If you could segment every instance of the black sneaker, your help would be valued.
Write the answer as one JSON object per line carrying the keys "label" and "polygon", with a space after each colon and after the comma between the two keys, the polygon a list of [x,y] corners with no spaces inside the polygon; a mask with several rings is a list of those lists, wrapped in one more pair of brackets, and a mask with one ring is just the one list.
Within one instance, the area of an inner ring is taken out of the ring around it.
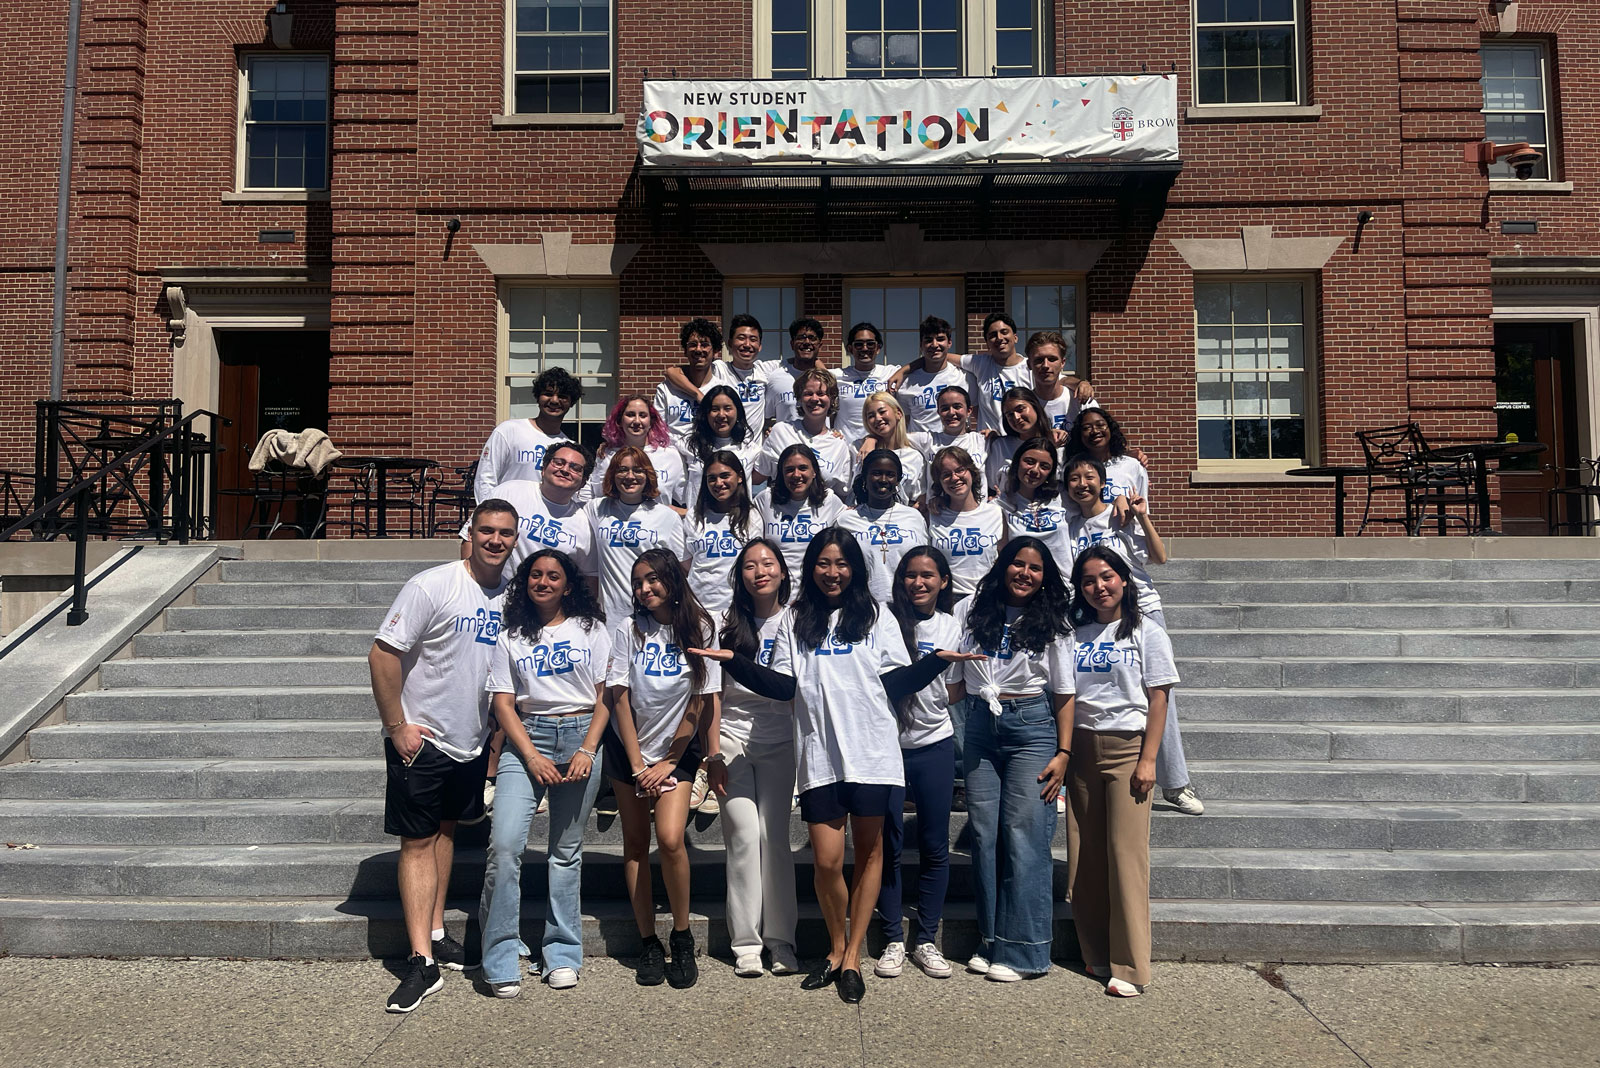
{"label": "black sneaker", "polygon": [[637,968],[636,979],[638,985],[647,986],[659,985],[664,981],[666,972],[665,950],[659,938],[652,934],[643,943]]}
{"label": "black sneaker", "polygon": [[443,938],[432,942],[432,954],[437,966],[454,971],[465,971],[466,957],[464,947],[446,932]]}
{"label": "black sneaker", "polygon": [[425,997],[439,991],[444,986],[438,964],[427,964],[422,956],[414,954],[407,961],[407,971],[405,977],[390,997],[386,1005],[386,1011],[390,1013],[408,1013],[417,1008]]}
{"label": "black sneaker", "polygon": [[667,968],[667,978],[669,985],[676,989],[683,989],[691,987],[697,982],[698,970],[695,958],[696,949],[694,937],[691,930],[685,929],[681,931],[673,930],[669,937],[671,952],[671,961]]}

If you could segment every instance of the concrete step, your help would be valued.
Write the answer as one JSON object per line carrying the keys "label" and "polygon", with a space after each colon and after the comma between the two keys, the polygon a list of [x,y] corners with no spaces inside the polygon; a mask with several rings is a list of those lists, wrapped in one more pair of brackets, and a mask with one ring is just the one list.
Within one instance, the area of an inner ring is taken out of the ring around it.
{"label": "concrete step", "polygon": [[383,751],[381,729],[373,716],[362,721],[270,720],[177,723],[169,722],[96,723],[68,724],[36,729],[30,736],[30,754],[36,759],[90,760],[121,757],[202,759],[351,758],[380,758]]}
{"label": "concrete step", "polygon": [[1481,658],[1399,657],[1380,658],[1289,656],[1255,659],[1234,659],[1177,655],[1177,662],[1182,688],[1246,688],[1325,689],[1338,687],[1467,690],[1481,687],[1499,689],[1520,686],[1538,690],[1600,686],[1600,659],[1517,657],[1494,661]]}
{"label": "concrete step", "polygon": [[192,658],[140,658],[106,661],[100,669],[101,685],[106,688],[226,688],[259,687],[265,689],[323,686],[353,687],[370,684],[370,674],[365,656],[330,657],[326,656],[264,657],[235,656]]}
{"label": "concrete step", "polygon": [[0,767],[0,798],[35,799],[161,799],[382,798],[386,774],[381,761],[362,758],[289,760],[156,759],[36,760]]}
{"label": "concrete step", "polygon": [[1169,606],[1166,611],[1167,624],[1175,632],[1183,630],[1297,630],[1305,626],[1326,629],[1380,629],[1412,631],[1491,630],[1513,628],[1578,631],[1600,630],[1600,604],[1439,604],[1194,604]]}
{"label": "concrete step", "polygon": [[149,658],[173,657],[186,658],[212,657],[363,656],[372,648],[376,627],[362,630],[328,630],[311,628],[303,630],[201,631],[171,631],[137,635],[133,642],[133,656]]}
{"label": "concrete step", "polygon": [[376,712],[369,684],[360,686],[279,688],[110,689],[81,691],[65,698],[67,720],[74,722],[273,720],[342,720],[375,722]]}
{"label": "concrete step", "polygon": [[[1583,961],[1600,958],[1600,906],[1290,902],[1201,901],[1152,901],[1153,956],[1158,960],[1259,961],[1311,963]],[[0,899],[0,954],[26,955],[355,959],[404,957],[407,943],[398,902],[390,898],[353,900],[341,897],[248,901],[138,900],[110,897]],[[584,945],[587,955],[631,958],[640,944],[630,908],[618,901],[585,908]],[[945,912],[938,942],[950,960],[965,960],[976,948],[976,926],[970,906],[954,902]],[[721,902],[696,902],[690,925],[704,953],[726,958],[729,949]],[[826,932],[815,906],[802,906],[797,933],[798,951],[809,960],[827,951]],[[476,899],[451,900],[445,921],[452,935],[476,946]],[[1080,960],[1068,903],[1057,904],[1052,957],[1059,961]],[[523,940],[537,946],[543,923],[532,906],[523,913]],[[866,946],[872,955],[882,950],[875,924]],[[953,982],[977,981],[962,973]]]}
{"label": "concrete step", "polygon": [[[1171,633],[1175,653],[1180,657],[1237,658],[1272,657],[1435,657],[1544,658],[1567,657],[1587,658],[1600,655],[1600,632],[1508,630],[1405,631],[1389,629],[1353,630],[1321,629],[1308,619],[1293,630],[1263,630],[1173,629]],[[363,636],[370,648],[370,635]],[[228,647],[219,644],[219,654]]]}
{"label": "concrete step", "polygon": [[1494,759],[1525,761],[1600,761],[1600,724],[1580,725],[1497,725],[1475,724],[1234,724],[1201,722],[1189,724],[1184,731],[1184,751],[1193,760],[1317,760],[1480,761]]}
{"label": "concrete step", "polygon": [[1600,763],[1550,763],[1460,762],[1450,763],[1242,761],[1195,761],[1190,764],[1192,780],[1203,799],[1232,800],[1414,802],[1525,801],[1586,804],[1600,801]]}
{"label": "concrete step", "polygon": [[262,582],[256,583],[229,582],[203,583],[192,587],[195,604],[199,606],[271,606],[282,607],[375,605],[381,608],[390,605],[403,586],[403,580],[388,582],[311,582],[289,583]]}
{"label": "concrete step", "polygon": [[1189,724],[1204,722],[1288,722],[1311,720],[1325,723],[1369,721],[1383,723],[1411,722],[1600,723],[1600,689],[1535,690],[1530,689],[1453,692],[1431,689],[1409,690],[1392,689],[1318,688],[1293,689],[1191,688],[1186,683],[1180,687],[1180,714],[1187,733]]}
{"label": "concrete step", "polygon": [[413,575],[444,562],[443,554],[439,560],[392,560],[378,559],[339,561],[235,560],[223,561],[218,572],[222,582],[247,583],[274,582],[284,583],[361,581],[403,582]]}
{"label": "concrete step", "polygon": [[1417,581],[1546,580],[1600,579],[1600,559],[1490,559],[1364,558],[1282,558],[1216,558],[1174,559],[1164,566],[1164,572],[1177,579],[1222,581],[1287,579],[1292,580],[1335,578],[1359,581],[1413,580]]}
{"label": "concrete step", "polygon": [[386,605],[312,605],[289,607],[256,606],[247,612],[238,611],[235,605],[194,605],[168,608],[163,616],[166,631],[227,631],[296,630],[319,631],[356,630],[374,634],[382,622]]}
{"label": "concrete step", "polygon": [[[1568,579],[1461,579],[1416,581],[1403,579],[1362,580],[1293,578],[1245,580],[1191,580],[1167,578],[1159,569],[1152,576],[1165,604],[1175,605],[1348,603],[1353,604],[1433,604],[1447,597],[1450,603],[1504,605],[1508,603],[1592,604],[1600,600],[1600,578]],[[225,590],[231,584],[212,584]]]}

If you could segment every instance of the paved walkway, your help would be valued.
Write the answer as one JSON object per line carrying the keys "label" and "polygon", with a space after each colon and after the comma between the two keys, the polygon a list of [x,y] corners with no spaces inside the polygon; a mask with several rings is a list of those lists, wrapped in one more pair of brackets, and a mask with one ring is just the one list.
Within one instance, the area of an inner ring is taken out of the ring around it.
{"label": "paved walkway", "polygon": [[646,1068],[653,1066],[983,1066],[1076,1065],[1192,1068],[1199,1065],[1382,1068],[1532,1064],[1545,1068],[1596,1065],[1600,1043],[1600,967],[1285,966],[1157,964],[1157,985],[1132,1003],[1107,998],[1096,983],[1059,969],[1044,979],[1001,987],[965,974],[941,983],[910,972],[896,981],[873,980],[861,1007],[846,1006],[830,991],[802,993],[796,979],[737,980],[726,963],[707,961],[696,990],[638,989],[627,966],[612,960],[591,961],[577,990],[557,993],[530,983],[519,1000],[501,1002],[475,992],[468,978],[447,974],[445,989],[408,1018],[384,1014],[380,1005],[396,981],[380,963],[54,960],[0,959],[0,1042],[8,1063],[31,1068],[141,1066],[451,1066],[559,1065]]}

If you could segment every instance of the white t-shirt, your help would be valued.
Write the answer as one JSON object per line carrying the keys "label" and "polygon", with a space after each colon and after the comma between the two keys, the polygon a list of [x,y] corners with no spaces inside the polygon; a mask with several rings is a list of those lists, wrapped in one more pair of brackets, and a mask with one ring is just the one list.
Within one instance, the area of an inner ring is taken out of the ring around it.
{"label": "white t-shirt", "polygon": [[[766,417],[781,424],[798,420],[800,416],[795,390],[795,379],[806,372],[802,369],[798,370],[789,360],[775,361],[775,365],[768,371],[766,398]],[[824,370],[819,362],[814,366]]]}
{"label": "white t-shirt", "polygon": [[855,536],[867,562],[869,587],[873,595],[880,603],[887,604],[891,598],[893,574],[901,559],[911,548],[928,543],[928,525],[921,513],[905,504],[896,503],[881,511],[860,504],[838,516],[836,526],[851,532]]}
{"label": "white t-shirt", "polygon": [[929,442],[927,453],[929,468],[926,478],[928,493],[934,489],[933,463],[938,452],[947,447],[957,447],[963,449],[978,469],[977,483],[973,488],[974,495],[981,499],[990,493],[985,489],[988,484],[984,471],[987,457],[987,444],[985,438],[975,430],[953,435],[942,432],[927,435]]}
{"label": "white t-shirt", "polygon": [[771,494],[764,494],[755,501],[761,516],[764,535],[779,545],[794,584],[798,587],[798,573],[811,540],[823,529],[834,524],[847,508],[837,494],[828,492],[821,505],[814,508],[804,499],[794,500],[779,504],[773,500]]}
{"label": "white t-shirt", "polygon": [[645,501],[635,505],[626,504],[617,499],[601,497],[584,506],[594,530],[595,545],[600,564],[602,601],[607,619],[613,625],[628,618],[633,609],[632,568],[637,559],[649,548],[664,547],[680,560],[686,557],[685,529],[682,518],[668,506],[657,501]]}
{"label": "white t-shirt", "polygon": [[[759,432],[753,429],[744,442],[734,443],[728,438],[713,439],[712,451],[728,450],[733,452],[740,460],[744,468],[747,489],[753,493],[755,489],[754,480],[759,468],[763,445]],[[684,473],[684,493],[683,506],[692,510],[698,498],[703,479],[704,465],[686,443],[679,457]]]}
{"label": "white t-shirt", "polygon": [[[692,430],[700,399],[681,391],[666,381],[657,384],[653,405],[666,424],[674,446],[680,446]],[[702,387],[702,392],[714,384],[713,376],[709,375]]]}
{"label": "white t-shirt", "polygon": [[[793,702],[773,700],[750,691],[729,674],[724,674],[723,680],[721,716],[721,734],[744,743],[771,744],[787,741],[793,737],[795,726]],[[792,628],[792,619],[787,609],[781,610],[761,622],[758,631],[759,644],[753,660],[762,666],[771,667],[776,643],[782,630]],[[719,623],[719,633],[725,619]]]}
{"label": "white t-shirt", "polygon": [[774,649],[772,670],[796,677],[796,714],[799,727],[798,781],[801,792],[835,782],[904,785],[903,763],[900,752],[897,721],[879,676],[911,662],[897,622],[887,608],[879,608],[875,624],[861,641],[851,645],[837,640],[838,611],[830,617],[828,634],[817,649],[802,648],[791,625],[781,628]]}
{"label": "white t-shirt", "polygon": [[1110,503],[1118,496],[1136,495],[1148,498],[1148,475],[1144,466],[1131,456],[1125,455],[1110,458],[1105,465],[1107,480],[1102,492],[1102,500]]}
{"label": "white t-shirt", "polygon": [[1041,399],[1047,414],[1050,418],[1053,428],[1064,430],[1070,430],[1080,411],[1086,408],[1099,408],[1098,401],[1092,398],[1087,403],[1079,404],[1074,390],[1063,387],[1061,393],[1057,398],[1049,400]]}
{"label": "white t-shirt", "polygon": [[[519,536],[504,565],[504,575],[509,580],[521,563],[534,552],[546,548],[556,549],[568,554],[582,575],[596,576],[600,567],[595,553],[592,525],[581,504],[574,499],[566,505],[556,506],[542,495],[542,483],[518,479],[503,483],[493,489],[491,495],[505,500],[517,510]],[[470,520],[461,529],[462,541],[470,538]]]}
{"label": "white t-shirt", "polygon": [[839,396],[839,409],[835,422],[836,427],[851,441],[859,441],[865,434],[862,412],[867,397],[874,393],[883,391],[893,369],[876,366],[869,371],[860,371],[853,366],[829,369],[838,382]]}
{"label": "white t-shirt", "polygon": [[795,443],[808,445],[816,455],[823,480],[834,493],[846,500],[852,499],[851,484],[855,474],[856,450],[836,430],[829,428],[814,436],[808,434],[800,422],[782,422],[775,425],[766,437],[760,460],[761,471],[767,479],[776,481],[778,460],[784,450]]}
{"label": "white t-shirt", "polygon": [[730,361],[717,360],[712,365],[712,373],[715,384],[727,385],[737,394],[744,409],[745,416],[755,436],[759,436],[763,431],[768,409],[768,385],[771,373],[779,367],[781,361],[771,360],[756,360],[748,370],[740,369]]}
{"label": "white t-shirt", "polygon": [[1004,425],[1002,420],[1001,401],[1005,390],[1017,386],[1032,387],[1033,382],[1030,368],[1023,358],[1011,366],[1000,366],[986,350],[960,357],[959,363],[973,378],[975,389],[973,398],[980,430],[1002,430]]}
{"label": "white t-shirt", "polygon": [[[670,625],[658,622],[653,616],[643,615],[638,622],[624,619],[613,635],[611,665],[607,675],[607,685],[627,688],[641,755],[648,765],[666,758],[692,695],[714,693],[721,689],[720,664],[707,660],[704,683],[695,689],[688,657]],[[619,778],[633,769],[616,769]]]}
{"label": "white t-shirt", "polygon": [[[936,680],[911,698],[912,719],[909,726],[901,729],[898,741],[902,749],[915,749],[930,745],[954,734],[949,708],[947,687],[962,682],[961,663],[951,663]],[[937,649],[961,650],[962,629],[950,613],[936,612],[933,616],[916,624],[914,632],[918,659],[930,655]]]}
{"label": "white t-shirt", "polygon": [[949,385],[962,386],[971,396],[974,391],[972,379],[961,367],[955,358],[947,358],[946,365],[937,372],[928,372],[920,359],[904,377],[896,396],[910,424],[914,423],[918,429],[933,435],[944,428],[938,414],[937,398],[940,391]]}
{"label": "white t-shirt", "polygon": [[[685,462],[677,446],[670,444],[661,446],[647,445],[642,449],[656,473],[660,500],[682,504],[688,491],[686,484]],[[588,482],[573,499],[581,505],[604,496],[604,477],[618,449],[608,448],[607,452],[597,460]]]}
{"label": "white t-shirt", "polygon": [[490,498],[495,487],[511,480],[541,481],[544,456],[550,446],[571,439],[565,434],[547,435],[526,417],[506,420],[496,426],[483,447],[474,479],[474,490],[477,503]]}
{"label": "white t-shirt", "polygon": [[995,496],[1007,493],[1010,467],[1016,451],[1021,445],[1024,439],[1006,435],[996,435],[986,441],[983,465],[985,482]]}
{"label": "white t-shirt", "polygon": [[691,563],[688,579],[690,588],[704,609],[715,618],[728,608],[732,599],[733,564],[744,544],[762,533],[762,520],[758,509],[752,504],[744,529],[733,530],[731,515],[709,510],[702,521],[695,519],[693,509],[686,518],[687,556]]}
{"label": "white t-shirt", "polygon": [[1012,648],[1010,640],[1012,626],[1021,614],[1022,608],[1005,607],[1005,621],[998,647],[982,646],[971,632],[968,620],[975,602],[970,598],[956,604],[955,616],[963,641],[962,650],[984,652],[988,660],[964,662],[963,673],[970,694],[976,694],[992,681],[995,694],[1035,696],[1047,693],[1066,695],[1073,693],[1074,683],[1071,634],[1062,635],[1051,641],[1042,652],[1036,653]]}
{"label": "white t-shirt", "polygon": [[1006,516],[1008,540],[1023,536],[1031,536],[1042,540],[1054,555],[1058,566],[1064,571],[1069,567],[1072,556],[1067,530],[1068,517],[1065,509],[1077,510],[1075,505],[1064,505],[1059,495],[1046,502],[1039,503],[1026,500],[1016,494],[1008,493],[998,499]]}
{"label": "white t-shirt", "polygon": [[995,563],[1006,534],[1006,518],[999,504],[992,501],[985,501],[972,510],[964,512],[936,511],[929,516],[930,543],[943,552],[951,569],[953,589],[958,597],[971,596],[980,580]]}
{"label": "white t-shirt", "polygon": [[514,693],[519,714],[526,721],[542,716],[583,715],[593,711],[598,687],[604,686],[610,661],[612,637],[604,621],[591,621],[590,629],[584,630],[582,620],[567,618],[553,626],[544,626],[533,640],[502,630],[493,654],[486,689],[489,693]]}
{"label": "white t-shirt", "polygon": [[1097,731],[1144,731],[1149,707],[1147,689],[1179,683],[1170,640],[1163,628],[1144,617],[1132,635],[1125,639],[1115,638],[1120,621],[1103,624],[1094,621],[1077,629],[1075,636],[1075,727]]}
{"label": "white t-shirt", "polygon": [[1126,527],[1116,527],[1111,509],[1107,508],[1096,517],[1071,516],[1068,529],[1074,563],[1079,555],[1091,545],[1103,544],[1115,551],[1128,565],[1136,589],[1140,611],[1145,614],[1161,611],[1161,600],[1148,571],[1149,540],[1134,517]]}
{"label": "white t-shirt", "polygon": [[405,722],[428,728],[434,737],[423,739],[459,763],[478,757],[489,734],[489,697],[483,686],[499,634],[504,581],[492,588],[479,586],[465,561],[454,561],[419,572],[407,581],[376,632],[376,639],[401,653],[403,683],[400,699]]}

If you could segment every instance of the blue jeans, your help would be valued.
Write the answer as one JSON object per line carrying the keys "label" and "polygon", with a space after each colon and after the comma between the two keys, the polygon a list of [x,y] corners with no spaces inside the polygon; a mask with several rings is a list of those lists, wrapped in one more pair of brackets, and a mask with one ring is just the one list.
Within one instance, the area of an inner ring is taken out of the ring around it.
{"label": "blue jeans", "polygon": [[903,895],[900,859],[904,840],[903,803],[908,793],[916,807],[920,869],[917,893],[917,932],[907,949],[926,943],[935,943],[949,884],[949,830],[955,768],[953,738],[946,738],[917,749],[901,749],[907,786],[891,789],[889,813],[884,823],[884,855],[881,886],[877,905],[886,939],[892,942],[903,940]]}
{"label": "blue jeans", "polygon": [[1050,697],[1002,701],[1002,714],[995,717],[981,699],[969,698],[964,749],[968,819],[973,832],[972,856],[981,956],[1025,974],[1041,974],[1049,970],[1053,925],[1053,868],[1051,846],[1057,823],[1055,798],[1041,799],[1038,777],[1055,753],[1058,737]]}
{"label": "blue jeans", "polygon": [[[532,819],[540,799],[549,794],[548,899],[541,949],[545,973],[561,967],[582,968],[582,919],[580,898],[583,832],[601,780],[601,760],[595,760],[587,781],[548,786],[534,783],[520,754],[508,742],[501,753],[480,911],[483,979],[492,984],[520,981],[519,955],[528,953],[520,935],[521,867]],[[587,715],[538,717],[527,731],[535,749],[563,770],[583,743],[592,717]]]}
{"label": "blue jeans", "polygon": [[[1156,776],[1158,786],[1163,790],[1180,790],[1190,784],[1190,777],[1186,761],[1177,713],[1177,693],[1175,687],[1169,694],[1167,714],[1161,745],[1157,753]],[[1165,629],[1164,612],[1159,608],[1149,614],[1150,619]]]}

